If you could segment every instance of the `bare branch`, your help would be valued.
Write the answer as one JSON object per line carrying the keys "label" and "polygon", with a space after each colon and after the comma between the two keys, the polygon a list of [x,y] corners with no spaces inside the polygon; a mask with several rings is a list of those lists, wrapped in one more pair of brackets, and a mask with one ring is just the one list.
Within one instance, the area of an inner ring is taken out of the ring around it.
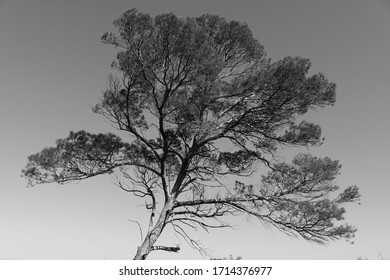
{"label": "bare branch", "polygon": [[152,250],[161,250],[165,251],[178,253],[180,249],[181,248],[177,246],[175,247],[159,246],[152,246]]}
{"label": "bare branch", "polygon": [[143,235],[142,229],[138,221],[128,219],[128,221],[133,222],[137,224],[140,231],[140,236],[141,242],[142,242],[144,238]]}

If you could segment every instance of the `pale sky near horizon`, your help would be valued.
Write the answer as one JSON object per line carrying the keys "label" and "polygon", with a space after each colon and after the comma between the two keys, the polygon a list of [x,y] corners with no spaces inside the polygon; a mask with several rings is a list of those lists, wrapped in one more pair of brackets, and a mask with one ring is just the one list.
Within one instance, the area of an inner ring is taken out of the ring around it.
{"label": "pale sky near horizon", "polygon": [[[374,259],[380,254],[390,260],[390,187],[388,178],[390,153],[389,143],[390,93],[390,1],[380,0],[294,0],[190,1],[86,0],[70,1],[48,0],[0,0],[0,259],[133,259],[140,237],[138,226],[127,219],[142,219],[143,210],[133,198],[113,185],[109,177],[99,177],[78,183],[61,186],[53,184],[27,188],[25,180],[19,176],[27,161],[27,156],[55,143],[56,139],[68,136],[69,132],[84,129],[93,133],[112,131],[110,124],[98,115],[91,113],[90,107],[97,103],[106,85],[106,79],[117,50],[100,42],[103,32],[114,30],[111,22],[131,7],[152,15],[173,11],[177,16],[198,16],[205,13],[217,14],[228,19],[247,23],[273,61],[289,56],[309,57],[312,62],[312,73],[323,72],[328,79],[338,85],[336,106],[308,114],[307,119],[321,125],[325,142],[322,146],[308,150],[316,156],[327,156],[341,161],[343,168],[335,183],[343,187],[358,184],[362,195],[361,204],[347,205],[346,221],[358,228],[354,244],[339,241],[323,246],[288,237],[276,230],[266,229],[257,221],[240,218],[232,221],[238,226],[233,230],[214,230],[209,233],[199,232],[199,238],[215,257],[241,256],[245,259],[355,259],[362,256]],[[187,246],[185,242],[168,233],[162,236],[162,245],[179,244],[183,247],[179,254],[151,253],[150,259],[203,259],[198,253]],[[289,157],[296,151],[281,151],[279,155]]]}

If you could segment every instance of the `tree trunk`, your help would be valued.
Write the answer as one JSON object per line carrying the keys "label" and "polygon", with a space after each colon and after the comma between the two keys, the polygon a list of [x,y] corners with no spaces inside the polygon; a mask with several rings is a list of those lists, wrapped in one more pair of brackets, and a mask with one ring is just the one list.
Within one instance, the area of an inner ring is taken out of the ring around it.
{"label": "tree trunk", "polygon": [[145,260],[150,252],[153,250],[153,246],[161,234],[166,224],[166,222],[170,215],[171,215],[173,203],[171,202],[167,202],[164,207],[160,215],[158,220],[152,230],[148,232],[148,233],[145,237],[141,245],[141,246],[138,247],[137,252],[133,260]]}

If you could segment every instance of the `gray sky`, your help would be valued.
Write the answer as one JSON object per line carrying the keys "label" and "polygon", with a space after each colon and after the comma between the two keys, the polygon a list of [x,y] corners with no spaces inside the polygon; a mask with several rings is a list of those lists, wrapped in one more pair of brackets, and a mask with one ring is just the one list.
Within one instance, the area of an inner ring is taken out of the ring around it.
{"label": "gray sky", "polygon": [[[321,125],[326,139],[324,145],[309,151],[314,154],[340,160],[343,166],[336,183],[342,187],[357,184],[362,192],[361,205],[347,206],[347,221],[359,228],[354,243],[333,242],[326,246],[314,245],[301,240],[287,237],[276,230],[266,230],[259,222],[240,219],[232,221],[238,227],[234,230],[215,230],[209,234],[199,233],[199,238],[215,257],[239,255],[246,259],[356,259],[359,255],[375,259],[380,251],[384,257],[390,258],[390,208],[389,163],[390,153],[389,142],[390,37],[390,2],[383,0],[332,0],[324,1],[302,0],[182,1],[80,0],[76,1],[42,0],[2,0],[0,4],[0,156],[0,259],[131,259],[140,240],[139,228],[127,219],[142,219],[141,201],[137,201],[113,185],[109,177],[100,177],[76,184],[58,185],[42,185],[26,189],[26,183],[19,173],[26,163],[26,157],[54,144],[55,140],[67,136],[70,130],[84,129],[93,133],[111,131],[111,127],[103,118],[91,112],[90,107],[96,104],[104,88],[116,50],[101,43],[100,38],[105,31],[113,30],[112,21],[128,9],[135,8],[153,15],[171,11],[180,16],[197,16],[205,13],[218,14],[228,19],[246,22],[263,45],[272,61],[288,56],[304,56],[312,60],[312,73],[323,72],[328,79],[338,85],[336,106],[307,115],[307,119]],[[152,253],[149,258],[201,259],[200,255],[168,232],[162,239],[182,246],[181,254]],[[280,155],[290,158],[295,151],[282,151]]]}

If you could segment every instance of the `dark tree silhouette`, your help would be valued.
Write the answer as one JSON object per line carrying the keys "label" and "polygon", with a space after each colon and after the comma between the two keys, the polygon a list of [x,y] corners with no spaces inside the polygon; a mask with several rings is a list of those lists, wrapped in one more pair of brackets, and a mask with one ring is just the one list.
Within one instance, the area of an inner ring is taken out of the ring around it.
{"label": "dark tree silhouette", "polygon": [[[120,49],[112,68],[121,73],[120,77],[109,76],[107,89],[93,111],[108,118],[116,128],[132,136],[132,142],[125,142],[113,134],[91,134],[84,131],[73,132],[66,138],[57,140],[56,145],[28,157],[28,163],[23,173],[31,185],[54,182],[62,184],[80,180],[102,174],[112,174],[123,190],[145,199],[145,206],[150,215],[148,229],[133,259],[145,259],[152,250],[179,251],[179,247],[154,245],[164,229],[169,225],[192,246],[200,251],[204,249],[193,237],[191,230],[228,227],[221,219],[225,215],[248,214],[287,233],[318,243],[340,238],[347,239],[352,238],[356,229],[340,222],[345,211],[341,204],[356,200],[359,196],[357,186],[351,186],[332,198],[330,194],[339,188],[333,182],[341,167],[338,161],[299,153],[290,164],[278,162],[276,155],[280,148],[319,145],[323,142],[319,125],[297,120],[308,111],[335,104],[335,84],[331,83],[320,73],[309,76],[310,60],[302,57],[288,57],[274,63],[267,58],[263,47],[253,36],[247,25],[208,14],[193,18],[179,18],[173,14],[163,14],[155,17],[130,9],[114,22],[117,32],[104,34],[101,41]],[[256,183],[250,184],[246,181],[262,167],[269,171]]]}

